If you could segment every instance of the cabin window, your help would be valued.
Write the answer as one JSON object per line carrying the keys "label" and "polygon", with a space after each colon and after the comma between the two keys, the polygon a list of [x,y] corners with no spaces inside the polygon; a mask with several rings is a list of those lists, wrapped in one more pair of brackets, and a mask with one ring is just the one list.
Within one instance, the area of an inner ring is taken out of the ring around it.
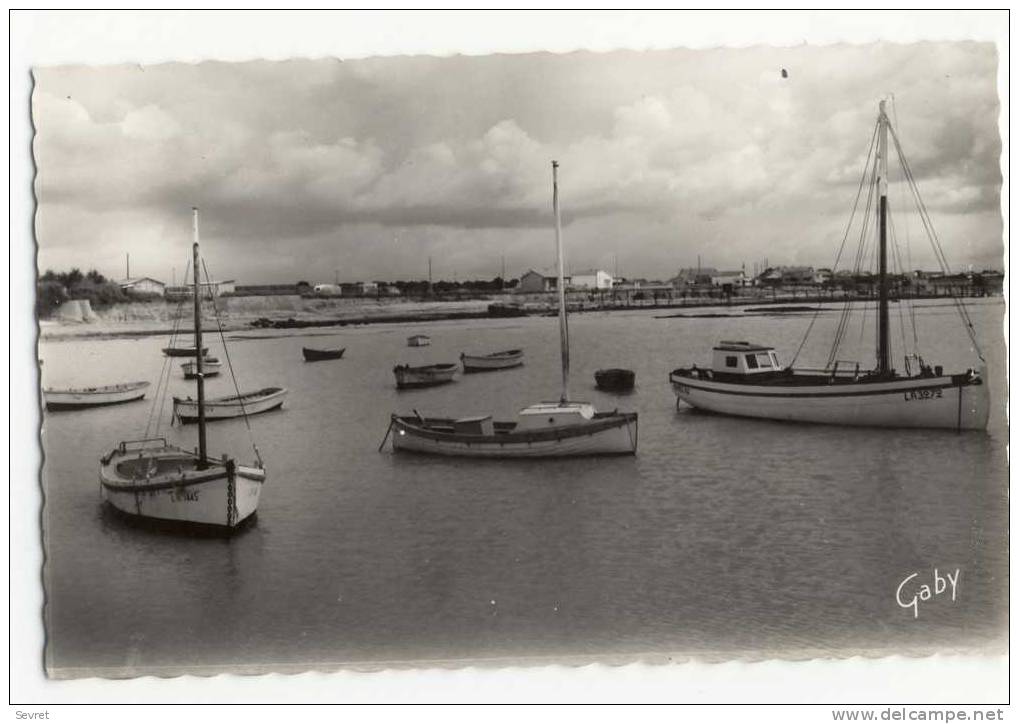
{"label": "cabin window", "polygon": [[738,366],[738,358],[735,356],[726,356],[725,363],[726,367],[730,367],[734,368]]}
{"label": "cabin window", "polygon": [[777,357],[774,352],[771,352],[770,355],[772,363],[775,369],[779,369],[780,367],[779,363],[778,362]]}
{"label": "cabin window", "polygon": [[746,354],[745,357],[748,369],[757,369],[758,365],[756,355],[752,354]]}
{"label": "cabin window", "polygon": [[769,354],[765,353],[757,354],[758,364],[761,368],[771,368],[772,366],[771,360]]}

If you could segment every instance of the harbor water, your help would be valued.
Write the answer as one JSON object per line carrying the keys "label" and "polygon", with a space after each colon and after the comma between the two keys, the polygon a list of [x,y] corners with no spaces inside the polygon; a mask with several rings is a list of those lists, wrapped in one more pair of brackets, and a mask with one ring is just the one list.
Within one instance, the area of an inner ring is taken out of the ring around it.
{"label": "harbor water", "polygon": [[[667,375],[675,367],[710,364],[710,346],[725,338],[774,344],[783,363],[793,357],[811,314],[657,318],[661,311],[590,313],[571,316],[571,398],[591,400],[598,409],[640,412],[637,456],[531,461],[465,460],[377,451],[392,412],[510,418],[526,404],[560,397],[558,320],[545,317],[278,331],[254,330],[227,334],[229,357],[243,391],[278,385],[290,390],[283,410],[243,419],[209,424],[209,451],[253,461],[252,437],[269,469],[256,521],[233,539],[186,536],[134,526],[100,503],[97,460],[121,440],[141,437],[152,414],[170,442],[196,446],[195,426],[170,426],[171,400],[152,406],[162,365],[172,365],[170,394],[195,394],[176,361],[161,356],[166,336],[41,342],[43,385],[57,387],[148,380],[154,384],[143,402],[42,416],[47,665],[52,676],[231,671],[250,667],[281,671],[395,663],[659,655],[722,658],[1005,650],[1007,631],[1007,441],[1002,299],[978,301],[969,310],[988,365],[993,412],[987,432],[864,429],[783,423],[710,415],[677,406]],[[461,352],[482,353],[514,348],[526,351],[522,368],[467,376],[442,387],[397,391],[392,366],[457,361]],[[955,310],[947,301],[916,306],[916,325],[927,361],[958,372],[977,363]],[[819,314],[797,365],[822,367],[839,317],[836,306]],[[874,328],[857,320],[839,357],[873,365]],[[593,388],[598,367],[632,368],[638,382],[632,394],[614,395]],[[934,583],[934,568],[940,576],[958,571],[958,585],[908,609],[897,600],[898,586],[914,572],[900,599]],[[347,347],[339,361],[304,363],[300,347]],[[912,343],[910,320],[892,305],[893,341]],[[207,382],[208,396],[234,393],[225,365],[223,374]],[[431,347],[408,348],[405,338],[417,332],[431,336]],[[218,336],[206,334],[211,354],[224,357]]]}

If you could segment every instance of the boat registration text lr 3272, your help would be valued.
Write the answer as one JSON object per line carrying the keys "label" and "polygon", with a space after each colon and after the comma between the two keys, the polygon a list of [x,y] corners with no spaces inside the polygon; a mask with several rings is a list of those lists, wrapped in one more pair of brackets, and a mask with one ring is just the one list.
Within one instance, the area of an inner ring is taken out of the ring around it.
{"label": "boat registration text lr 3272", "polygon": [[940,388],[923,388],[904,391],[904,401],[921,400],[938,399],[943,397],[943,390]]}

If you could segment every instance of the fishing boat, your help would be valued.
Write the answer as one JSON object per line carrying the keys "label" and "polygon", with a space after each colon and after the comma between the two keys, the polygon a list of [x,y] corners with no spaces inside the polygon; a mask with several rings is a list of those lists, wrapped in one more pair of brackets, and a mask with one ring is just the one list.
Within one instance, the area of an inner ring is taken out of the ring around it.
{"label": "fishing boat", "polygon": [[148,381],[133,382],[91,387],[60,389],[44,389],[43,394],[47,410],[67,410],[118,404],[144,399],[146,389],[151,385]]}
{"label": "fishing boat", "polygon": [[633,389],[635,381],[635,374],[633,370],[618,368],[609,368],[605,369],[600,369],[595,372],[595,379],[598,389],[615,392],[625,392]]}
{"label": "fishing boat", "polygon": [[[204,417],[206,421],[229,419],[250,416],[279,409],[284,403],[288,390],[280,387],[268,387],[259,390],[204,400]],[[182,398],[174,396],[173,401],[173,416],[181,423],[194,423],[199,421],[199,401],[190,397]]]}
{"label": "fishing boat", "polygon": [[444,384],[452,381],[458,367],[454,362],[420,366],[400,365],[395,366],[393,370],[396,380],[397,389],[426,387]]}
{"label": "fishing boat", "polygon": [[302,351],[305,361],[309,362],[330,360],[341,359],[345,351],[345,348],[333,349],[327,349],[323,350],[303,347]]}
{"label": "fishing boat", "polygon": [[[224,363],[216,357],[210,356],[206,356],[203,360],[202,370],[205,377],[218,376]],[[196,379],[198,372],[198,364],[194,361],[189,361],[181,365],[185,379]]]}
{"label": "fishing boat", "polygon": [[407,342],[407,346],[412,347],[421,347],[430,345],[430,339],[427,335],[419,334],[408,337]]}
{"label": "fishing boat", "polygon": [[[149,428],[142,439],[122,441],[100,459],[99,477],[102,499],[120,513],[141,520],[191,528],[201,528],[230,533],[254,517],[266,477],[266,470],[256,446],[252,443],[256,463],[244,466],[228,455],[213,458],[207,451],[204,388],[204,357],[197,357],[197,389],[198,445],[195,450],[188,450],[169,443],[165,437],[148,436]],[[194,284],[195,348],[201,348],[200,284]],[[197,270],[199,257],[197,208],[194,212],[194,263]]]}
{"label": "fishing boat", "polygon": [[[161,349],[165,356],[170,357],[197,357],[195,346],[169,346]],[[207,355],[208,351],[208,347],[201,347],[203,356]]]}
{"label": "fishing boat", "polygon": [[523,352],[520,348],[482,355],[469,355],[463,352],[460,357],[465,373],[473,373],[507,369],[523,365]]}
{"label": "fishing boat", "polygon": [[538,402],[519,411],[514,421],[495,421],[487,414],[456,418],[428,418],[415,412],[411,415],[392,414],[380,451],[391,434],[393,450],[443,455],[485,458],[538,458],[622,454],[635,454],[637,447],[638,413],[614,412],[598,412],[591,403],[570,400],[568,395],[569,379],[569,345],[564,286],[564,265],[558,191],[558,162],[552,161],[556,251],[558,263],[559,319],[562,380],[561,396],[558,402]]}
{"label": "fishing boat", "polygon": [[[837,359],[852,302],[846,302],[825,367],[818,369],[794,369],[795,358],[783,367],[773,346],[745,341],[722,341],[714,347],[711,367],[676,368],[669,376],[678,400],[699,409],[738,416],[813,423],[900,428],[986,429],[990,406],[985,363],[965,307],[958,298],[955,305],[980,361],[980,368],[948,373],[939,365],[930,364],[918,353],[915,325],[913,353],[904,354],[902,371],[892,367],[889,314],[889,261],[888,140],[891,135],[906,182],[943,271],[948,271],[944,256],[902,148],[882,102],[859,190],[869,174],[874,184],[863,219],[857,260],[865,258],[871,199],[877,228],[878,286],[876,360],[873,367]],[[817,315],[816,311],[799,348],[804,346]],[[855,206],[845,233],[847,239],[856,210]],[[908,349],[904,328],[903,347]]]}

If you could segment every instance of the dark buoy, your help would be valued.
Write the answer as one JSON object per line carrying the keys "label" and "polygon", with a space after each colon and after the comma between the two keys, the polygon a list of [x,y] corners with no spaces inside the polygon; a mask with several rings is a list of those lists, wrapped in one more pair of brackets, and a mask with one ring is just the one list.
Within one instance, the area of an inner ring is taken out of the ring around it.
{"label": "dark buoy", "polygon": [[788,74],[787,70],[783,68],[781,71],[781,77],[785,79],[786,78],[788,78]]}

